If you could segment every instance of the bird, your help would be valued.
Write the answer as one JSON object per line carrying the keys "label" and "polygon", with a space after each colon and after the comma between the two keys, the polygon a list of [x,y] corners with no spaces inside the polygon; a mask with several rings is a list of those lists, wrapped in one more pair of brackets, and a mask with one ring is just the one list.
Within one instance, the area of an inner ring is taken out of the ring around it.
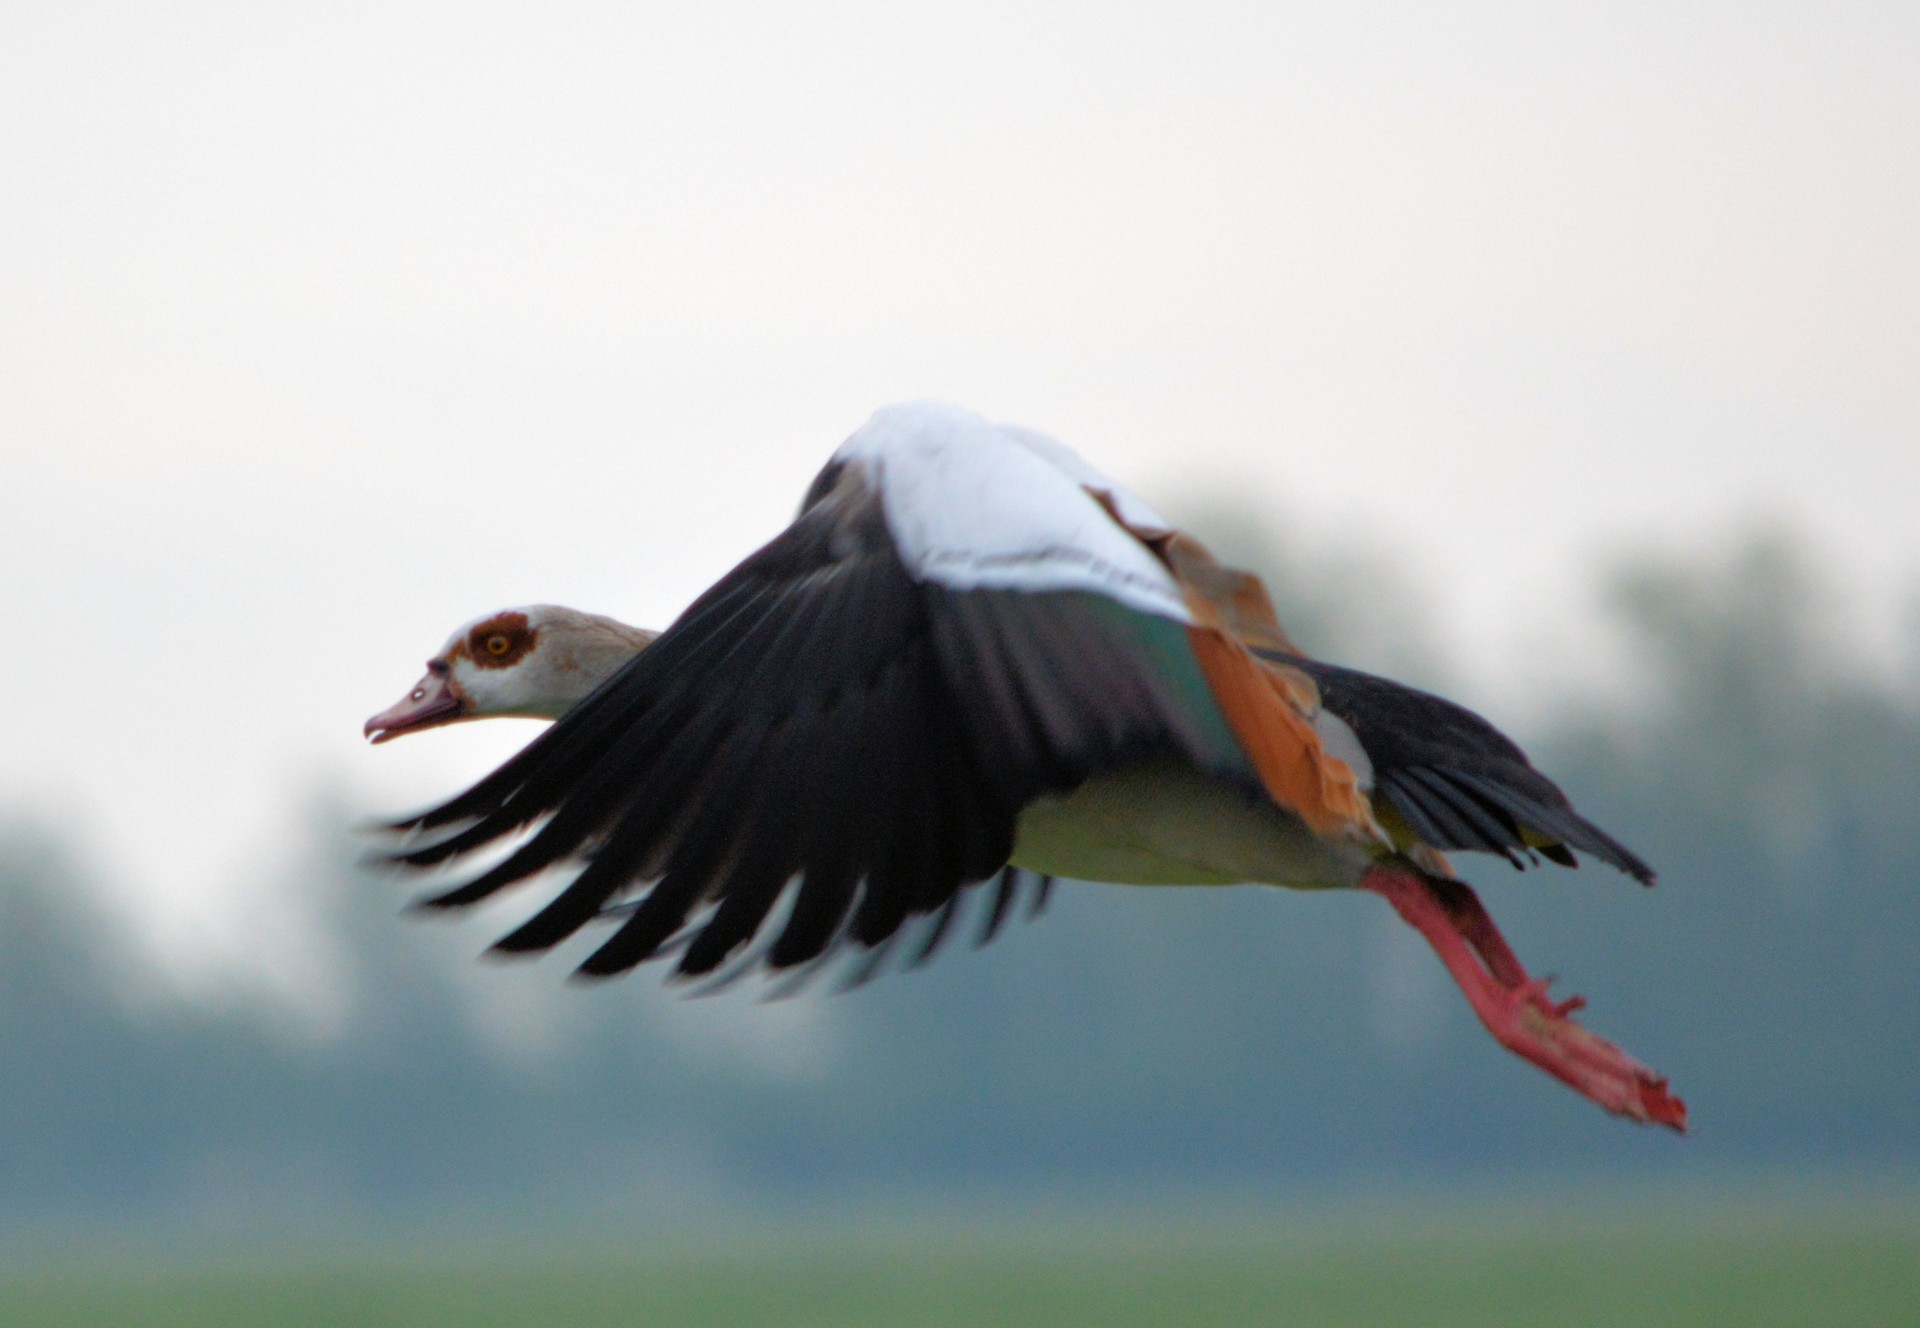
{"label": "bird", "polygon": [[1464,850],[1573,867],[1582,853],[1651,886],[1653,869],[1590,820],[1491,722],[1446,698],[1309,656],[1289,638],[1259,578],[1216,561],[1201,542],[1051,437],[939,402],[883,407],[842,444],[809,486],[794,522],[703,593],[662,633],[552,604],[498,611],[456,630],[406,697],[365,723],[371,741],[502,714],[551,718],[551,727],[462,794],[385,826],[404,840],[385,855],[398,868],[431,871],[495,849],[492,865],[419,901],[427,909],[459,909],[550,873],[565,881],[535,913],[494,945],[503,954],[543,952],[596,923],[613,929],[578,967],[581,977],[610,977],[676,955],[675,977],[816,969],[843,949],[866,950],[865,977],[908,935],[920,961],[944,944],[963,899],[986,887],[989,940],[1025,887],[1036,912],[1056,878],[1138,885],[1262,884],[1377,893],[1430,945],[1485,1027],[1501,1044],[1616,1116],[1686,1132],[1687,1108],[1664,1078],[1573,1018],[1582,998],[1557,999],[1523,965],[1446,854]]}

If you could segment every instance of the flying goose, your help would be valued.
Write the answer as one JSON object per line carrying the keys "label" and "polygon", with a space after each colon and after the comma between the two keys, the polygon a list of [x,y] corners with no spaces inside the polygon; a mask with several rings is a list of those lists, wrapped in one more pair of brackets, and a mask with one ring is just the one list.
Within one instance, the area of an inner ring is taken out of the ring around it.
{"label": "flying goose", "polygon": [[409,696],[365,725],[374,742],[455,721],[512,713],[558,721],[466,793],[391,826],[414,837],[391,857],[408,868],[434,868],[535,829],[491,867],[422,903],[461,908],[556,868],[571,876],[533,917],[495,944],[503,952],[544,951],[597,920],[617,924],[578,971],[606,977],[677,952],[677,975],[814,966],[847,943],[869,950],[868,972],[910,930],[922,959],[944,941],[963,894],[991,882],[990,937],[1024,880],[1078,879],[1143,885],[1257,882],[1301,888],[1360,888],[1379,894],[1428,941],[1494,1038],[1611,1112],[1684,1131],[1687,1111],[1663,1078],[1571,1019],[1581,999],[1557,1001],[1527,972],[1443,853],[1466,849],[1574,865],[1578,850],[1651,885],[1652,869],[1580,814],[1518,747],[1478,715],[1434,695],[1306,657],[1286,636],[1258,579],[1216,563],[1197,541],[1054,440],[944,405],[883,408],[845,442],[813,482],[792,525],[714,585],[660,635],[554,605],[499,612],[456,631]]}

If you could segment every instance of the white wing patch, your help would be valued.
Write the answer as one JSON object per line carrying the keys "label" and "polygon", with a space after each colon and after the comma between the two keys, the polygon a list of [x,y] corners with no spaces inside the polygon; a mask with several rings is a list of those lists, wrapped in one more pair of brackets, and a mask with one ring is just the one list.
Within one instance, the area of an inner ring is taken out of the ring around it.
{"label": "white wing patch", "polygon": [[1145,529],[1172,530],[1172,525],[1145,501],[1084,461],[1079,455],[1049,436],[1018,426],[1001,424],[995,427],[1026,449],[1040,456],[1084,488],[1102,491],[1109,495],[1122,520],[1130,526]]}
{"label": "white wing patch", "polygon": [[1371,759],[1353,729],[1346,722],[1323,707],[1314,714],[1311,723],[1317,737],[1328,754],[1344,762],[1353,770],[1358,788],[1363,792],[1371,792],[1374,786],[1374,771]]}
{"label": "white wing patch", "polygon": [[912,575],[955,589],[1084,590],[1104,594],[1138,610],[1188,623],[1192,621],[1179,585],[1160,561],[1121,527],[1087,491],[1090,486],[1108,493],[1125,519],[1142,527],[1166,525],[1148,505],[1092,468],[1059,443],[1028,431],[999,426],[960,408],[930,402],[883,407],[837,451],[836,460],[858,463],[878,486],[890,533]]}

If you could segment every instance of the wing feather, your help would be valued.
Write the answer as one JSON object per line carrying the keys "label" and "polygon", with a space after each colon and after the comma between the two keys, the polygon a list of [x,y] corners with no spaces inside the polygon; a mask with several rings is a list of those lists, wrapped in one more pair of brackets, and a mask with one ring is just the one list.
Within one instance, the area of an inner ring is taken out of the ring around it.
{"label": "wing feather", "polygon": [[1189,630],[1194,650],[1214,695],[1273,802],[1299,816],[1317,834],[1359,840],[1385,841],[1351,767],[1325,750],[1308,717],[1298,708],[1284,679],[1273,676],[1245,646],[1219,627],[1197,626]]}
{"label": "wing feather", "polygon": [[1373,765],[1376,787],[1424,844],[1439,849],[1465,849],[1497,852],[1519,865],[1529,849],[1571,866],[1569,848],[1583,851],[1649,885],[1655,873],[1639,856],[1580,814],[1554,782],[1534,767],[1522,749],[1483,717],[1458,704],[1396,682],[1300,656],[1256,647],[1260,657],[1299,671],[1313,680],[1325,707],[1349,726]]}
{"label": "wing feather", "polygon": [[406,865],[435,866],[532,829],[498,862],[427,902],[461,907],[545,873],[573,875],[498,947],[509,952],[545,950],[600,919],[623,918],[580,968],[587,976],[619,973],[677,947],[680,976],[809,965],[847,943],[880,952],[915,918],[929,919],[917,948],[928,955],[949,935],[960,892],[998,879],[985,933],[997,933],[1029,877],[1004,872],[1020,808],[1121,763],[1169,753],[1254,787],[1258,785],[1185,640],[1186,625],[1085,589],[960,588],[912,575],[900,556],[869,466],[844,459],[826,473],[793,526],[721,581],[620,673],[506,765],[448,803],[407,820],[405,828],[448,833],[394,855]]}

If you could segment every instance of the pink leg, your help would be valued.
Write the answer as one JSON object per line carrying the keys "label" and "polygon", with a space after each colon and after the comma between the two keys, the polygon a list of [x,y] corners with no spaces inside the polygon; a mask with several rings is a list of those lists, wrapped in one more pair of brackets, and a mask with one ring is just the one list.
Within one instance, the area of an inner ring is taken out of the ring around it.
{"label": "pink leg", "polygon": [[1470,943],[1499,985],[1520,992],[1543,1012],[1554,1018],[1563,1018],[1585,1007],[1585,999],[1577,995],[1560,1002],[1552,1002],[1546,995],[1551,979],[1534,979],[1530,977],[1471,888],[1457,880],[1423,877],[1424,884],[1436,903],[1443,909],[1455,930]]}
{"label": "pink leg", "polygon": [[1498,931],[1491,918],[1470,887],[1459,881],[1425,877],[1421,880],[1433,902],[1441,907],[1454,929],[1472,945],[1497,981],[1504,987],[1515,988],[1528,984],[1531,980],[1524,967]]}
{"label": "pink leg", "polygon": [[1459,882],[1429,879],[1404,866],[1384,864],[1371,868],[1358,885],[1383,896],[1435,950],[1485,1026],[1501,1044],[1550,1073],[1607,1110],[1642,1122],[1659,1123],[1683,1133],[1686,1127],[1686,1104],[1668,1092],[1665,1079],[1567,1017],[1583,1003],[1577,998],[1557,1005],[1546,997],[1546,983],[1529,978],[1471,889]]}

